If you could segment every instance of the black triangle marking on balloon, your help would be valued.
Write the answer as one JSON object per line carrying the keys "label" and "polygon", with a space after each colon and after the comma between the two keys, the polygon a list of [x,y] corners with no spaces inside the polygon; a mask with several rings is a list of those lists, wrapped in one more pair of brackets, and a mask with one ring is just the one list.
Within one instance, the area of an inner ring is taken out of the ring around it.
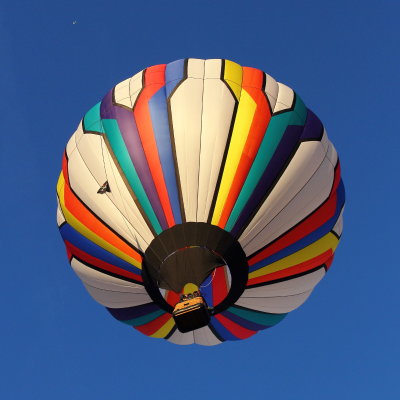
{"label": "black triangle marking on balloon", "polygon": [[108,181],[106,181],[100,188],[97,192],[97,193],[102,194],[106,193],[107,192],[111,192]]}

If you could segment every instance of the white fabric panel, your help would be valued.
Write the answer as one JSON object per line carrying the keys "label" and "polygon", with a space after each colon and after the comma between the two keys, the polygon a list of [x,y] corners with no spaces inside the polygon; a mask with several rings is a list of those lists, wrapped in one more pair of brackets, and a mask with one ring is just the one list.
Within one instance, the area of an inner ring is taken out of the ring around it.
{"label": "white fabric panel", "polygon": [[276,113],[283,110],[291,108],[293,104],[294,98],[294,93],[292,89],[285,85],[279,82],[277,82],[278,88],[278,94],[276,103],[273,112]]}
{"label": "white fabric panel", "polygon": [[[172,121],[175,144],[176,154],[180,178],[180,182],[185,213],[187,222],[196,222],[197,216],[198,176],[199,172],[201,124],[202,118],[202,100],[204,83],[203,79],[188,78],[180,85],[170,99],[172,114]],[[197,69],[198,64],[194,63]]]}
{"label": "white fabric panel", "polygon": [[339,236],[341,236],[343,229],[343,216],[344,206],[341,211],[338,219],[332,230]]}
{"label": "white fabric panel", "polygon": [[246,254],[251,254],[268,244],[302,220],[321,205],[329,196],[332,186],[334,178],[334,167],[326,156],[320,166],[311,178],[305,185],[282,210],[272,217],[269,223],[250,241],[250,234],[247,241],[243,241],[243,248]]}
{"label": "white fabric panel", "polygon": [[66,147],[66,152],[68,157],[71,155],[76,148],[76,144],[80,141],[83,136],[84,135],[83,130],[82,120],[81,120],[76,130],[69,140]]}
{"label": "white fabric panel", "polygon": [[[128,227],[129,222],[124,217],[107,195],[97,193],[98,189],[106,180],[103,164],[97,166],[96,171],[94,168],[89,171],[88,167],[84,162],[89,159],[88,154],[85,154],[85,161],[82,158],[79,151],[75,151],[71,156],[68,163],[70,184],[72,189],[85,204],[92,211],[101,219],[105,222],[115,231],[133,245],[136,241],[136,237],[132,235],[132,231]],[[96,135],[88,135],[92,142],[96,139],[102,139]],[[103,179],[95,179],[96,174],[98,177],[103,174]]]}
{"label": "white fabric panel", "polygon": [[275,297],[267,298],[263,298],[253,297],[245,298],[241,297],[235,304],[240,306],[259,311],[271,313],[286,313],[291,311],[295,309],[301,305],[308,298],[312,291],[312,289],[303,293],[298,294],[290,296]]}
{"label": "white fabric panel", "polygon": [[217,339],[217,338],[207,326],[193,331],[194,337],[194,342],[199,345],[210,346],[217,345],[223,342]]}
{"label": "white fabric panel", "polygon": [[191,78],[204,79],[205,60],[189,58],[188,61],[187,74],[188,72],[188,78]]}
{"label": "white fabric panel", "polygon": [[114,93],[115,102],[120,105],[122,105],[129,108],[132,108],[132,106],[130,94],[130,82],[132,78],[128,78],[115,86]]}
{"label": "white fabric panel", "polygon": [[328,136],[325,129],[324,128],[322,139],[321,137],[321,141],[320,141],[323,146],[326,152],[327,150],[328,152],[328,146],[329,148],[330,142]]}
{"label": "white fabric panel", "polygon": [[[94,212],[94,208],[101,210],[97,214],[120,234],[132,243],[132,245],[144,251],[152,240],[153,236],[127,189],[113,161],[102,136],[100,135],[89,135],[85,134],[82,138],[77,146],[79,154],[93,177],[88,178],[92,185],[89,191],[88,184],[83,178],[77,164],[76,171],[77,183],[86,182],[79,192],[79,195]],[[107,180],[112,191],[102,194],[98,194],[97,191]],[[71,162],[75,155],[70,158],[69,171],[71,176],[73,164]],[[81,191],[86,194],[85,199],[89,199],[88,203],[81,195]],[[108,208],[103,209],[103,204],[109,204]],[[120,228],[116,229],[113,224],[115,224]],[[83,174],[87,169],[83,168]],[[126,233],[121,234],[121,230]],[[81,161],[78,165],[82,165]]]}
{"label": "white fabric panel", "polygon": [[143,71],[139,72],[132,77],[125,80],[116,85],[114,91],[114,97],[116,103],[132,109],[138,95],[143,86],[143,80],[142,82],[143,75]]}
{"label": "white fabric panel", "polygon": [[67,156],[68,156],[73,153],[73,152],[76,148],[76,145],[75,134],[73,134],[68,141],[66,146],[66,150]]}
{"label": "white fabric panel", "polygon": [[132,197],[132,196],[123,180],[115,163],[107,147],[103,141],[103,147],[104,163],[111,192],[106,195],[111,198],[121,212],[130,223],[128,226],[133,233],[137,242],[137,247],[144,252],[154,238],[154,237]]}
{"label": "white fabric panel", "polygon": [[104,167],[102,153],[102,143],[103,139],[101,135],[85,134],[77,144],[77,149],[87,168],[91,173],[96,181],[99,182],[99,188],[107,179]]}
{"label": "white fabric panel", "polygon": [[73,257],[71,265],[75,272],[83,282],[91,286],[101,289],[105,290],[125,292],[139,294],[145,294],[147,293],[143,285],[138,284],[120,279],[101,272],[89,267],[82,263]]}
{"label": "white fabric panel", "polygon": [[[145,289],[138,285],[135,287],[126,286],[131,282],[124,282],[124,285],[116,283],[120,280],[101,273],[97,271],[93,271],[104,276],[96,275],[91,275],[87,270],[91,269],[73,258],[71,262],[72,267],[80,278],[81,278],[82,282],[89,293],[95,300],[106,307],[117,308],[136,306],[152,302]],[[112,288],[113,290],[104,289],[99,286]],[[136,285],[132,283],[131,285]]]}
{"label": "white fabric panel", "polygon": [[338,156],[336,151],[333,145],[329,140],[328,136],[325,129],[324,130],[323,135],[321,139],[321,143],[324,147],[327,153],[327,156],[333,165],[334,166],[336,166],[338,160]]}
{"label": "white fabric panel", "polygon": [[321,164],[325,157],[325,151],[321,143],[316,141],[308,141],[301,144],[285,171],[271,192],[239,239],[239,241],[243,247],[257,236],[264,227],[285,207],[310,179]]}
{"label": "white fabric panel", "polygon": [[332,143],[329,143],[328,149],[327,152],[327,156],[333,166],[336,166],[338,160],[338,156],[336,151]]}
{"label": "white fabric panel", "polygon": [[278,96],[278,92],[279,88],[278,89],[278,84],[274,78],[267,74],[264,75],[266,75],[266,79],[265,92],[266,93],[271,106],[271,109],[274,110]]}
{"label": "white fabric panel", "polygon": [[254,288],[246,289],[240,298],[265,298],[286,296],[290,296],[303,293],[314,288],[325,275],[325,269],[322,267],[315,271],[299,277],[272,284],[268,284]]}
{"label": "white fabric panel", "polygon": [[58,196],[57,197],[57,205],[58,203],[57,210],[57,224],[59,228],[65,221],[66,221],[64,216],[60,207]]}
{"label": "white fabric panel", "polygon": [[222,60],[220,59],[207,59],[209,60],[205,60],[205,69],[204,78],[207,79],[220,79],[221,77]]}
{"label": "white fabric panel", "polygon": [[173,334],[172,334],[170,338],[166,339],[170,342],[181,345],[189,345],[194,343],[194,336],[193,332],[181,333],[177,328]]}
{"label": "white fabric panel", "polygon": [[143,70],[133,76],[130,81],[130,95],[132,107],[135,103],[138,96],[143,86]]}
{"label": "white fabric panel", "polygon": [[201,142],[200,165],[199,177],[197,222],[206,222],[208,217],[217,181],[233,115],[235,104],[235,100],[225,83],[219,79],[208,79],[204,81],[204,88]]}
{"label": "white fabric panel", "polygon": [[137,293],[117,292],[100,289],[91,286],[83,282],[86,289],[89,293],[96,301],[104,306],[112,308],[120,308],[131,307],[146,304],[152,301],[147,294],[143,293]]}

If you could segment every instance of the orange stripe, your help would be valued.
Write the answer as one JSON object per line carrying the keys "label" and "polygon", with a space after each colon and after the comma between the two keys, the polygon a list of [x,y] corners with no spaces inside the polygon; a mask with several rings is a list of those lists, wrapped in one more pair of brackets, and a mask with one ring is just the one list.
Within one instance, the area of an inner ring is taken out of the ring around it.
{"label": "orange stripe", "polygon": [[180,300],[180,293],[177,293],[171,290],[168,290],[165,298],[166,302],[173,307],[177,306],[176,305]]}
{"label": "orange stripe", "polygon": [[175,225],[174,218],[167,190],[160,161],[157,147],[152,125],[152,122],[148,103],[152,97],[159,89],[165,85],[165,76],[164,74],[166,65],[159,65],[147,68],[145,72],[145,85],[137,100],[134,110],[134,115],[140,137],[144,151],[157,192],[169,227]]}
{"label": "orange stripe", "polygon": [[269,123],[271,116],[266,97],[262,87],[263,85],[264,73],[257,69],[247,67],[243,67],[243,87],[252,98],[257,105],[256,111],[254,115],[249,134],[246,141],[238,166],[235,176],[224,206],[218,226],[224,228],[242,188],[252,164],[255,158]]}
{"label": "orange stripe", "polygon": [[85,205],[74,195],[69,185],[66,163],[63,160],[63,173],[65,181],[64,192],[64,199],[66,207],[70,213],[90,230],[116,248],[124,253],[140,262],[142,260],[141,256],[107,227],[89,211]]}

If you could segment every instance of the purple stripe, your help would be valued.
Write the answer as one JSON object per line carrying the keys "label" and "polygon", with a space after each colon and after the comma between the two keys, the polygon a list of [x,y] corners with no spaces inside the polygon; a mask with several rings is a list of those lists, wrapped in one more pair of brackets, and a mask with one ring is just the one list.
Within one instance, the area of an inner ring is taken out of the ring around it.
{"label": "purple stripe", "polygon": [[221,314],[230,320],[243,327],[250,330],[255,331],[266,329],[268,326],[258,324],[254,322],[247,320],[232,313],[228,311],[225,311],[221,313]]}
{"label": "purple stripe", "polygon": [[221,323],[214,317],[211,317],[210,326],[211,324],[212,328],[222,340],[241,340],[231,332]]}
{"label": "purple stripe", "polygon": [[136,123],[134,119],[133,112],[122,107],[116,106],[112,103],[112,90],[103,98],[101,112],[101,119],[115,119],[117,122],[130,157],[154,211],[161,226],[164,230],[168,228],[168,225],[162,207],[149,167],[143,148],[138,131]]}
{"label": "purple stripe", "polygon": [[275,152],[257,185],[245,206],[231,232],[236,237],[247,225],[254,212],[264,197],[272,188],[276,180],[284,168],[290,157],[296,149],[301,135],[303,131],[303,126],[291,125],[286,128],[286,130]]}
{"label": "purple stripe", "polygon": [[148,303],[141,305],[132,307],[122,308],[110,308],[106,307],[113,317],[121,321],[125,321],[144,316],[153,312],[160,310],[160,308],[154,303]]}
{"label": "purple stripe", "polygon": [[321,140],[323,133],[323,125],[319,118],[310,110],[308,110],[304,130],[301,136],[301,141]]}

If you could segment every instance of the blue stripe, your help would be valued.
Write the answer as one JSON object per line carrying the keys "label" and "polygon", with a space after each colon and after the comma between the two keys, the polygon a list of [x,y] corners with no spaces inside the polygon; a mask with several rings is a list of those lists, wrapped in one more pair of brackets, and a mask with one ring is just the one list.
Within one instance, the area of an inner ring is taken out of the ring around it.
{"label": "blue stripe", "polygon": [[179,83],[184,77],[184,66],[185,60],[181,59],[168,64],[167,64],[165,72],[166,90],[166,97],[168,98],[172,92]]}
{"label": "blue stripe", "polygon": [[137,306],[122,308],[111,308],[105,307],[110,313],[113,317],[120,321],[132,320],[155,312],[161,309],[154,303],[148,303]]}
{"label": "blue stripe", "polygon": [[83,251],[103,261],[113,265],[127,271],[132,272],[140,276],[141,276],[141,270],[133,265],[123,260],[94,243],[82,235],[72,227],[68,224],[64,224],[60,229],[60,232],[63,239],[69,242]]}
{"label": "blue stripe", "polygon": [[125,322],[124,323],[134,327],[143,325],[148,323],[161,316],[162,315],[166,314],[163,310],[159,310],[149,314],[140,317],[129,320],[125,320],[121,322]]}
{"label": "blue stripe", "polygon": [[235,336],[220,323],[215,317],[211,317],[211,321],[210,323],[219,336],[225,340],[233,340],[231,341],[242,340]]}
{"label": "blue stripe", "polygon": [[337,203],[335,212],[334,216],[327,221],[327,222],[317,229],[298,241],[290,245],[278,252],[264,259],[249,267],[249,272],[255,271],[272,263],[290,255],[304,248],[318,240],[330,232],[335,224],[338,218],[343,207],[345,198],[344,191],[344,186],[342,180],[337,189]]}
{"label": "blue stripe", "polygon": [[168,192],[170,202],[176,224],[182,223],[177,185],[176,182],[175,166],[172,151],[171,140],[169,126],[165,87],[163,87],[153,95],[149,102],[149,106],[153,129],[155,136],[157,148],[161,163],[164,177]]}
{"label": "blue stripe", "polygon": [[251,330],[256,331],[262,330],[267,328],[267,326],[258,324],[256,323],[243,318],[228,311],[225,311],[221,313],[221,314],[230,320],[243,327],[244,328]]}

